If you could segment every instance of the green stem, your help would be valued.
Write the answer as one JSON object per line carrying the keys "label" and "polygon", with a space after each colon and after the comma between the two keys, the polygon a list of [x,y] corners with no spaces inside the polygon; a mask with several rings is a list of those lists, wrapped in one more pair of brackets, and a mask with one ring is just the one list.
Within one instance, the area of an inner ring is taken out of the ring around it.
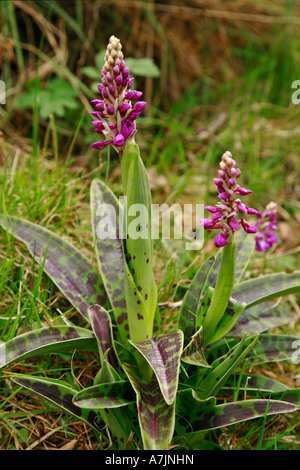
{"label": "green stem", "polygon": [[212,336],[214,334],[218,324],[222,317],[226,308],[234,286],[235,276],[236,248],[236,243],[229,243],[223,247],[222,260],[218,277],[210,305],[203,323],[205,342],[207,343]]}

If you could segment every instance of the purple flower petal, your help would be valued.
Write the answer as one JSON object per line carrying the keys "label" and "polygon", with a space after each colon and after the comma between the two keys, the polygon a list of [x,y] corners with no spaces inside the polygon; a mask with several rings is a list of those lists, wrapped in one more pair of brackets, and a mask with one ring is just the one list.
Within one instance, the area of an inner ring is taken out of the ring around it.
{"label": "purple flower petal", "polygon": [[112,143],[114,141],[110,140],[108,141],[106,141],[96,142],[90,145],[89,147],[94,148],[101,150]]}
{"label": "purple flower petal", "polygon": [[212,213],[218,212],[219,210],[219,208],[212,206],[205,206],[204,208],[208,211]]}
{"label": "purple flower petal", "polygon": [[255,233],[259,230],[254,226],[251,226],[242,216],[241,221],[242,226],[246,233]]}
{"label": "purple flower petal", "polygon": [[223,200],[227,200],[229,196],[227,192],[221,192],[218,196],[219,198]]}
{"label": "purple flower petal", "polygon": [[243,195],[241,196],[247,195],[252,193],[252,191],[241,187],[238,187],[234,192],[239,195]]}
{"label": "purple flower petal", "polygon": [[129,100],[135,101],[139,99],[140,99],[143,94],[142,92],[134,90],[132,90],[125,93],[125,98]]}
{"label": "purple flower petal", "polygon": [[239,230],[239,224],[237,220],[236,222],[236,220],[232,218],[229,223],[230,227],[234,230],[236,231]]}
{"label": "purple flower petal", "polygon": [[227,238],[225,237],[223,233],[219,233],[215,238],[214,245],[218,248],[220,248],[226,245],[228,242]]}
{"label": "purple flower petal", "polygon": [[121,134],[119,134],[114,138],[113,142],[113,146],[114,145],[118,147],[124,145],[125,141],[125,137]]}

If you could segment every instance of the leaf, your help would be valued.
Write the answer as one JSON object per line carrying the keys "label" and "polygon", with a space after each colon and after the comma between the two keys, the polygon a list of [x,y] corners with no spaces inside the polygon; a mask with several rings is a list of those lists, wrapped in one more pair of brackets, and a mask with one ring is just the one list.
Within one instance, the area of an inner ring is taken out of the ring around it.
{"label": "leaf", "polygon": [[124,370],[136,393],[136,402],[139,422],[144,450],[167,450],[173,436],[175,419],[175,399],[171,405],[167,404],[163,396],[155,374],[153,374],[151,379],[147,381],[143,379],[139,371],[138,364],[138,356],[141,354],[133,347],[128,348],[116,342],[118,356]]}
{"label": "leaf", "polygon": [[77,390],[73,388],[68,384],[62,381],[44,378],[38,378],[21,374],[15,374],[10,377],[14,382],[43,397],[55,404],[61,409],[78,418],[84,421],[98,431],[104,426],[104,422],[100,422],[100,416],[90,409],[82,409],[74,405],[73,398],[76,394]]}
{"label": "leaf", "polygon": [[250,335],[262,333],[272,328],[284,325],[290,322],[292,318],[292,314],[291,311],[281,304],[266,301],[255,305],[247,309],[242,312],[233,328],[230,331],[230,336],[242,336],[246,333]]}
{"label": "leaf", "polygon": [[[129,336],[126,304],[125,295],[125,274],[124,259],[122,241],[122,235],[120,232],[120,219],[122,219],[122,209],[118,201],[113,193],[104,183],[99,180],[93,179],[90,190],[91,208],[91,214],[96,253],[100,272],[113,310],[114,316],[121,342],[126,342]],[[105,232],[105,227],[109,228],[109,233]],[[104,219],[99,216],[105,214]]]}
{"label": "leaf", "polygon": [[61,326],[52,326],[34,330],[20,335],[6,342],[0,344],[0,367],[3,367],[17,360],[21,360],[44,354],[63,352],[77,349],[86,350],[95,350],[97,344],[95,339],[93,333],[86,329],[77,327]]}
{"label": "leaf", "polygon": [[176,431],[178,435],[218,428],[235,424],[241,422],[267,415],[268,416],[276,414],[289,413],[297,410],[296,406],[290,403],[274,400],[247,400],[236,402],[217,405],[206,405],[196,400],[193,395],[191,390],[179,392],[177,402],[177,410],[179,418],[176,424]]}
{"label": "leaf", "polygon": [[[123,397],[122,407],[112,408],[105,408],[100,412],[109,429],[112,436],[117,445],[117,449],[127,449],[127,443],[130,437],[131,431],[131,426],[135,426],[136,415],[134,410],[129,407],[123,407],[123,404],[128,404],[132,403],[126,398],[131,393],[132,398],[133,392],[131,385],[127,382],[131,390],[131,392],[126,391],[126,397]],[[106,349],[102,361],[102,365],[94,380],[94,385],[99,385],[108,384],[118,383],[123,380],[120,376],[107,360],[108,355],[110,351]],[[119,390],[117,397],[115,397],[115,406],[118,399],[120,404],[120,395],[121,391]],[[93,403],[98,407],[99,403]],[[100,398],[98,394],[97,400],[99,401]],[[103,403],[103,395],[101,398]],[[135,399],[133,396],[133,402]],[[106,403],[110,404],[106,400]]]}
{"label": "leaf", "polygon": [[136,393],[137,401],[137,408],[141,433],[142,437],[144,450],[167,450],[171,441],[173,435],[175,422],[175,401],[169,406],[163,396],[156,377],[154,375],[151,381],[146,383],[139,378],[134,372],[130,366],[122,364]]}
{"label": "leaf", "polygon": [[290,403],[296,406],[299,411],[300,407],[300,389],[298,388],[296,389],[292,389],[284,391],[276,392],[272,392],[270,395],[272,399],[278,400]]}
{"label": "leaf", "polygon": [[129,67],[130,73],[137,76],[151,77],[156,78],[160,76],[160,70],[151,58],[135,58],[127,57],[126,60],[126,66]]}
{"label": "leaf", "polygon": [[107,359],[114,369],[117,370],[119,369],[119,365],[114,346],[112,328],[110,315],[108,313],[104,308],[98,305],[93,305],[95,306],[90,307],[88,311],[89,317],[93,331],[96,337],[98,344],[98,348],[102,364],[103,358],[106,352],[107,354]]}
{"label": "leaf", "polygon": [[215,333],[217,327],[228,305],[232,292],[235,280],[236,245],[233,243],[223,246],[222,259],[218,276],[211,300],[211,302],[206,313],[205,317],[203,316],[202,324],[204,329],[204,334],[206,345],[210,342]]}
{"label": "leaf", "polygon": [[296,271],[291,274],[281,273],[277,273],[259,277],[245,281],[235,286],[232,293],[232,297],[247,304],[247,308],[249,308],[256,304],[284,295],[300,291],[300,271]]}
{"label": "leaf", "polygon": [[[226,308],[217,326],[216,331],[212,335],[211,339],[206,343],[209,344],[215,342],[224,337],[227,333],[231,331],[232,328],[235,324],[246,307],[246,303],[241,303],[234,298],[230,297]],[[242,336],[244,335],[239,335]]]}
{"label": "leaf", "polygon": [[226,357],[218,360],[216,365],[214,362],[211,369],[203,376],[202,381],[198,384],[201,390],[196,395],[202,400],[203,400],[216,395],[217,391],[225,384],[228,378],[241,362],[253,348],[258,339],[258,336],[250,338],[243,339],[227,353]]}
{"label": "leaf", "polygon": [[[241,390],[249,392],[254,391],[260,390],[262,392],[281,392],[290,389],[285,384],[277,380],[272,379],[268,377],[256,375],[248,374],[244,374],[241,379],[240,388]],[[234,374],[229,377],[229,378],[225,386],[222,387],[222,390],[231,390],[235,389],[236,385],[236,380]]]}
{"label": "leaf", "polygon": [[210,367],[206,360],[204,348],[204,342],[203,327],[201,326],[199,330],[192,336],[192,340],[190,342],[185,348],[182,353],[181,358],[183,362],[193,365],[204,367]]}
{"label": "leaf", "polygon": [[151,235],[151,215],[152,201],[147,172],[141,158],[138,146],[132,138],[126,145],[123,154],[121,164],[122,181],[125,200],[125,230],[126,236],[124,240],[124,252],[126,264],[125,287],[127,310],[129,326],[130,339],[136,343],[152,337],[154,317],[157,304],[157,296],[156,285],[153,272],[153,241]]}
{"label": "leaf", "polygon": [[[242,392],[246,391],[249,395],[257,394],[261,397],[262,393],[265,397],[265,399],[273,399],[287,402],[291,403],[300,408],[300,388],[293,389],[287,386],[283,383],[277,380],[272,379],[268,377],[253,375],[249,376],[245,374],[242,378],[240,385],[240,389]],[[235,389],[235,382],[233,376],[227,382],[225,387],[222,388],[222,391],[231,390]]]}
{"label": "leaf", "polygon": [[[299,337],[279,334],[261,334],[256,344],[251,352],[247,355],[246,359],[250,366],[253,367],[260,364],[271,362],[287,360],[291,360],[297,352],[296,347]],[[228,350],[236,345],[239,340],[236,338],[226,338],[226,342],[219,341],[219,342],[212,345],[210,347],[206,354],[209,363],[213,363],[215,360],[219,360],[220,356],[228,354]]]}
{"label": "leaf", "polygon": [[291,361],[296,352],[295,345],[299,344],[299,337],[291,336],[287,335],[273,334],[261,334],[259,340],[252,351],[246,358],[252,367],[263,363],[280,361],[287,360]]}
{"label": "leaf", "polygon": [[194,336],[196,332],[196,324],[200,306],[200,301],[201,301],[207,279],[212,268],[214,264],[215,259],[211,256],[206,262],[201,265],[193,279],[191,284],[188,289],[184,297],[182,305],[179,313],[178,322],[178,328],[182,330],[184,334],[184,345],[186,346],[190,341],[192,336]]}
{"label": "leaf", "polygon": [[40,264],[41,260],[45,257],[44,270],[61,291],[76,309],[82,314],[85,319],[88,319],[87,312],[89,306],[95,304],[102,305],[109,308],[109,304],[100,274],[81,253],[81,252],[52,232],[36,224],[11,216],[0,215],[0,225],[11,234],[26,244],[27,248],[36,261]]}
{"label": "leaf", "polygon": [[105,383],[95,385],[78,392],[73,399],[74,404],[82,408],[94,409],[115,408],[134,403],[136,399],[135,394],[131,385],[128,381],[121,381],[117,382]]}
{"label": "leaf", "polygon": [[76,89],[63,79],[59,77],[54,77],[49,82],[46,88],[42,88],[39,82],[35,81],[30,82],[27,90],[15,99],[13,106],[16,109],[24,109],[34,107],[36,100],[38,101],[40,118],[47,119],[52,114],[62,117],[66,114],[66,109],[76,109],[78,106],[78,101],[77,99],[78,93]]}
{"label": "leaf", "polygon": [[130,342],[143,356],[147,360],[155,374],[163,396],[166,402],[170,405],[174,402],[177,392],[180,363],[180,357],[182,352],[183,342],[183,333],[179,330],[175,330],[168,333],[158,335],[149,340],[139,343]]}

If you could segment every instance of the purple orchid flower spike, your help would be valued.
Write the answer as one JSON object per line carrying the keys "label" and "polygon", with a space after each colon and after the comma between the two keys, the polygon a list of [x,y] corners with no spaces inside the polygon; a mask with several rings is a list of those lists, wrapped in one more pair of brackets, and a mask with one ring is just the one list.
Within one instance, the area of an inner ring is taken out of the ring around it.
{"label": "purple orchid flower spike", "polygon": [[97,119],[93,124],[95,128],[95,132],[105,137],[104,140],[94,143],[89,146],[101,150],[111,144],[119,153],[123,150],[127,140],[133,136],[136,132],[136,128],[135,121],[147,104],[144,100],[132,104],[132,101],[136,101],[141,98],[142,92],[130,89],[134,80],[129,77],[129,70],[125,63],[120,40],[114,36],[111,36],[107,48],[104,65],[101,71],[102,82],[97,86],[103,99],[96,99],[92,101],[96,110],[90,114]]}
{"label": "purple orchid flower spike", "polygon": [[278,242],[278,238],[274,232],[278,230],[277,223],[277,203],[272,201],[267,205],[264,213],[260,214],[259,220],[255,226],[258,230],[256,237],[256,251],[260,252],[264,251],[271,247]]}
{"label": "purple orchid flower spike", "polygon": [[254,209],[248,207],[240,200],[239,196],[244,196],[253,192],[242,187],[237,183],[237,179],[242,174],[231,154],[228,150],[222,157],[220,164],[219,174],[219,178],[213,178],[219,193],[218,198],[221,200],[214,206],[206,206],[205,209],[213,214],[211,220],[207,219],[201,219],[201,223],[205,229],[219,229],[223,231],[215,237],[214,245],[219,248],[233,242],[234,232],[238,230],[241,225],[246,233],[255,233],[258,231],[257,227],[249,224],[244,217],[238,218],[238,212],[245,214],[260,215],[260,213]]}

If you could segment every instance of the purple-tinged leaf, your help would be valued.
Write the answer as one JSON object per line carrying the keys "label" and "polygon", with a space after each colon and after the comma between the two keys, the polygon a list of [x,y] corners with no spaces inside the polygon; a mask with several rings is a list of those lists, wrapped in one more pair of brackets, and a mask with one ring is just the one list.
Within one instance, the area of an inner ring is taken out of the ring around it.
{"label": "purple-tinged leaf", "polygon": [[250,335],[255,334],[262,333],[270,329],[287,324],[292,320],[292,314],[290,310],[283,305],[277,303],[271,303],[267,301],[253,306],[247,309],[242,312],[233,328],[230,331],[229,336],[243,336],[245,333]]}
{"label": "purple-tinged leaf", "polygon": [[281,361],[285,360],[292,361],[294,356],[297,355],[297,345],[299,344],[300,338],[295,336],[284,335],[276,334],[263,334],[259,336],[259,340],[253,349],[253,351],[246,356],[247,361],[251,367],[261,364],[271,362]]}
{"label": "purple-tinged leaf", "polygon": [[122,364],[136,393],[138,415],[144,450],[168,450],[170,444],[173,436],[175,421],[175,401],[170,405],[167,404],[162,394],[156,377],[154,375],[151,381],[146,383],[140,379],[129,365]]}
{"label": "purple-tinged leaf", "polygon": [[4,343],[0,344],[0,367],[3,367],[17,360],[21,360],[45,354],[71,351],[76,349],[81,350],[97,350],[97,342],[92,332],[84,328],[64,326],[52,326],[31,331],[20,335]]}
{"label": "purple-tinged leaf", "polygon": [[133,403],[136,401],[135,393],[129,381],[120,381],[118,382],[114,382],[99,384],[93,386],[82,390],[75,395],[73,399],[73,403],[81,408],[95,409],[116,408]]}
{"label": "purple-tinged leaf", "polygon": [[92,182],[90,192],[92,225],[98,264],[108,297],[109,297],[118,331],[121,342],[126,342],[129,335],[125,294],[125,274],[122,235],[120,232],[120,219],[122,219],[122,208],[119,202],[109,187],[99,180],[95,179]]}
{"label": "purple-tinged leaf", "polygon": [[[282,392],[290,389],[283,383],[277,380],[272,379],[268,377],[263,376],[255,375],[244,374],[241,379],[240,388],[241,392],[254,392],[258,391],[265,392]],[[236,388],[236,383],[238,379],[234,375],[230,376],[225,386],[222,387],[222,390],[232,390]]]}
{"label": "purple-tinged leaf", "polygon": [[125,348],[122,344],[116,343],[118,356],[125,372],[131,383],[136,393],[136,399],[139,423],[143,442],[143,446],[145,450],[167,450],[173,436],[175,419],[175,399],[171,405],[167,404],[163,396],[155,374],[153,374],[151,379],[147,381],[143,379],[138,366],[138,356],[141,354],[134,348]]}
{"label": "purple-tinged leaf", "polygon": [[217,405],[207,405],[196,400],[191,389],[178,393],[177,402],[177,408],[178,418],[176,424],[176,432],[178,436],[193,432],[209,430],[231,425],[267,415],[268,416],[276,414],[290,413],[297,410],[296,406],[288,402],[273,400],[247,400]]}
{"label": "purple-tinged leaf", "polygon": [[299,411],[300,407],[300,388],[296,388],[298,389],[292,389],[284,391],[278,392],[273,392],[270,394],[272,399],[281,401],[288,402],[296,406]]}
{"label": "purple-tinged leaf", "polygon": [[100,274],[85,257],[81,252],[64,240],[52,232],[38,225],[16,217],[0,215],[0,225],[11,234],[26,244],[27,248],[38,264],[45,260],[44,265],[44,270],[73,306],[87,319],[87,311],[89,306],[96,303],[105,306],[109,308],[109,304]]}
{"label": "purple-tinged leaf", "polygon": [[201,326],[199,330],[192,337],[192,339],[188,345],[184,349],[181,357],[182,361],[189,364],[198,366],[203,367],[210,367],[206,359],[205,355],[204,344],[203,327]]}
{"label": "purple-tinged leaf", "polygon": [[244,281],[233,288],[232,297],[247,304],[247,308],[249,308],[256,304],[284,295],[297,292],[300,292],[300,271],[296,271],[292,274],[278,273],[262,276]]}
{"label": "purple-tinged leaf", "polygon": [[174,401],[177,392],[180,361],[183,345],[183,334],[181,330],[175,330],[168,333],[158,335],[149,340],[143,342],[137,343],[130,342],[143,356],[150,365],[155,374],[163,396],[167,404],[171,405]]}
{"label": "purple-tinged leaf", "polygon": [[119,367],[118,360],[114,348],[111,319],[110,316],[106,310],[102,307],[98,305],[93,305],[95,306],[89,307],[88,313],[92,328],[97,340],[100,357],[102,363],[104,355],[107,351],[107,359],[114,369],[118,371]]}
{"label": "purple-tinged leaf", "polygon": [[[299,337],[286,335],[268,334],[261,334],[257,342],[250,353],[246,356],[247,363],[252,367],[261,364],[272,362],[287,360],[291,361],[297,353],[297,345],[299,341]],[[209,363],[213,363],[214,361],[218,361],[220,357],[225,357],[230,348],[234,347],[238,342],[238,338],[231,337],[233,338],[226,338],[226,341],[217,343],[210,346],[209,350],[207,350],[207,358]]]}
{"label": "purple-tinged leaf", "polygon": [[15,374],[10,377],[14,382],[43,397],[50,401],[66,412],[84,421],[98,431],[106,425],[101,419],[100,415],[89,409],[82,409],[74,405],[73,400],[74,396],[77,394],[77,390],[73,388],[68,384],[62,381],[44,378],[38,378],[21,374]]}
{"label": "purple-tinged leaf", "polygon": [[202,295],[204,291],[207,279],[211,269],[214,264],[215,259],[211,257],[199,268],[193,280],[184,297],[182,305],[180,311],[178,321],[178,328],[182,330],[184,334],[184,347],[190,342],[191,338],[196,332],[196,326]]}

